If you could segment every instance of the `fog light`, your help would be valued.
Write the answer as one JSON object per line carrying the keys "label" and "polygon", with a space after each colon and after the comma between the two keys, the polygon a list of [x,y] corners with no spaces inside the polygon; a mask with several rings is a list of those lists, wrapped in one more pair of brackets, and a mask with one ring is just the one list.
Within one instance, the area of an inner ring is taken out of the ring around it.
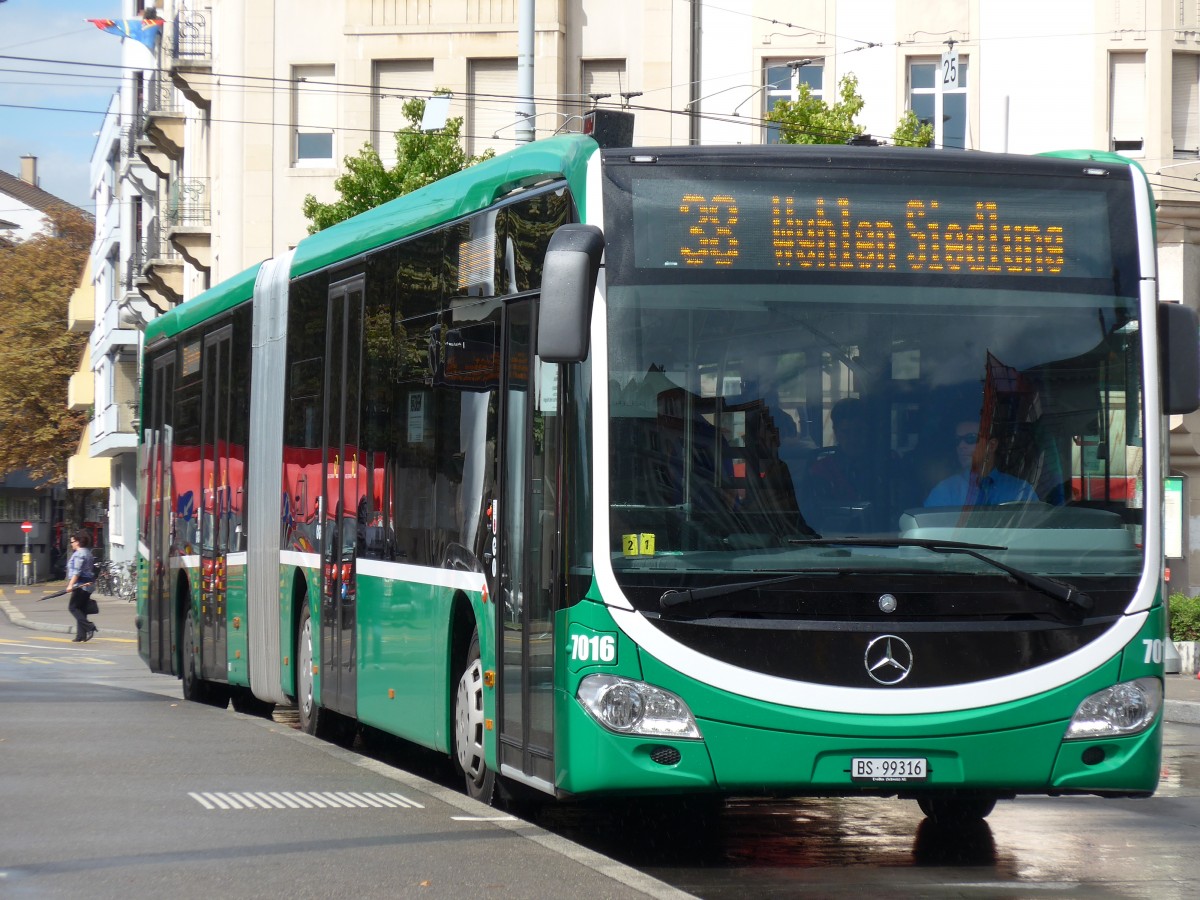
{"label": "fog light", "polygon": [[678,764],[681,759],[681,753],[677,748],[671,747],[660,746],[654,748],[650,754],[651,760],[658,764],[666,766],[672,766]]}
{"label": "fog light", "polygon": [[1162,682],[1156,678],[1143,678],[1115,685],[1092,695],[1083,701],[1072,718],[1065,736],[1067,740],[1132,735],[1144,731],[1153,724],[1162,705]]}
{"label": "fog light", "polygon": [[693,739],[700,739],[701,735],[692,714],[681,698],[671,692],[640,682],[607,674],[592,674],[582,679],[577,692],[577,697],[585,709],[604,727],[617,733]]}

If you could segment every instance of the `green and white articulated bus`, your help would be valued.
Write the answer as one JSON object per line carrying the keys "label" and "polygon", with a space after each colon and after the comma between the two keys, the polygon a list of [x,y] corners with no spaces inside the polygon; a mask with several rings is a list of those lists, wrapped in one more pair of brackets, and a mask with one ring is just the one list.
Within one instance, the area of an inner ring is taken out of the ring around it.
{"label": "green and white articulated bus", "polygon": [[1184,307],[1157,301],[1153,201],[1140,169],[1108,153],[1029,157],[864,147],[600,148],[589,136],[564,136],[529,144],[321,232],[162,316],[146,328],[141,428],[139,648],[151,669],[181,677],[186,698],[253,711],[294,702],[307,732],[337,736],[366,724],[452,756],[472,797],[680,794],[895,795],[916,799],[927,815],[946,820],[986,817],[997,799],[1024,794],[1150,795],[1158,783],[1162,735],[1164,415],[1197,408],[1197,321]]}

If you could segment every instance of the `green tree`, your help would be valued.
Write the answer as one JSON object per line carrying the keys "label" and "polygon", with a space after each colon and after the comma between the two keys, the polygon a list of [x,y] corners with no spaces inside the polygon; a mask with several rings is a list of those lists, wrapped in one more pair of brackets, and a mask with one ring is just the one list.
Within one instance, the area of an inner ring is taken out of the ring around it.
{"label": "green tree", "polygon": [[858,78],[852,73],[847,73],[839,82],[837,99],[832,105],[813,95],[808,84],[800,84],[798,98],[793,101],[779,101],[766,116],[767,121],[779,125],[779,142],[787,144],[821,144],[842,143],[863,133],[863,127],[853,121],[863,107],[864,102],[858,92]]}
{"label": "green tree", "polygon": [[922,122],[912,109],[907,109],[892,135],[892,143],[896,146],[919,147],[932,147],[934,136],[934,129],[932,124]]}
{"label": "green tree", "polygon": [[374,148],[366,143],[356,156],[343,158],[346,171],[333,182],[342,199],[329,203],[320,202],[312,193],[303,200],[303,214],[310,220],[309,233],[314,233],[388,201],[418,189],[494,155],[490,149],[480,156],[468,156],[461,143],[462,116],[448,119],[444,129],[436,132],[423,132],[420,127],[425,105],[425,100],[413,98],[404,103],[403,113],[409,124],[396,133],[397,161],[391,168],[386,168]]}
{"label": "green tree", "polygon": [[27,469],[32,477],[54,483],[65,478],[67,460],[77,446],[87,417],[66,407],[68,379],[78,366],[88,335],[69,332],[66,327],[68,300],[78,286],[94,235],[94,221],[79,209],[63,205],[48,212],[52,225],[48,232],[0,249],[0,368],[0,474]]}
{"label": "green tree", "polygon": [[[852,73],[847,73],[839,82],[836,101],[831,104],[813,95],[807,84],[800,84],[798,98],[793,101],[781,101],[766,115],[766,120],[779,126],[779,139],[782,144],[842,144],[864,133],[864,127],[854,121],[863,108],[864,102],[858,91],[858,78]],[[893,142],[902,146],[927,146],[932,142],[933,131],[931,126],[921,124],[913,112],[909,109],[901,119],[892,135]]]}

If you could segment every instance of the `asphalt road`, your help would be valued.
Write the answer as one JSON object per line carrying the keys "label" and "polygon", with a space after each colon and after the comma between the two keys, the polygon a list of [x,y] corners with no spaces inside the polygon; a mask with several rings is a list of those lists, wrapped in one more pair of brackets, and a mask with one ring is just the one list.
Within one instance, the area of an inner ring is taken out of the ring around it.
{"label": "asphalt road", "polygon": [[[1156,796],[1147,800],[1109,800],[1088,797],[1024,798],[1002,803],[984,824],[954,831],[934,828],[911,801],[781,798],[680,806],[666,801],[552,804],[520,821],[466,799],[437,757],[405,751],[401,742],[360,744],[354,753],[299,734],[285,714],[269,721],[181,702],[177,680],[148,673],[136,656],[130,607],[109,605],[98,618],[102,634],[86,645],[71,644],[64,621],[17,629],[0,618],[0,897],[263,896],[437,896],[558,897],[695,896],[717,900],[762,896],[1007,897],[1191,898],[1200,879],[1200,727],[1200,681],[1169,675],[1163,778]],[[34,597],[8,594],[0,612],[43,614]]]}
{"label": "asphalt road", "polygon": [[103,632],[87,645],[73,644],[68,635],[15,627],[0,616],[0,898],[257,897],[546,897],[578,896],[616,898],[683,896],[659,881],[519,819],[470,801],[461,793],[386,764],[309,737],[288,724],[183,702],[175,679],[145,672],[131,638]]}

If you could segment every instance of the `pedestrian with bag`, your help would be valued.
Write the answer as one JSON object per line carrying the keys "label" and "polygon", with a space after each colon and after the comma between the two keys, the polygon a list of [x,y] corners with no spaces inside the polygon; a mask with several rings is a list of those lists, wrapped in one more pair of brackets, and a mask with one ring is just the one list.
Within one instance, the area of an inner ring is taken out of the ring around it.
{"label": "pedestrian with bag", "polygon": [[91,595],[95,585],[95,569],[91,546],[91,535],[81,529],[71,537],[72,553],[67,563],[68,589],[70,596],[68,609],[77,622],[77,633],[72,642],[87,642],[99,631],[88,619],[88,615],[98,613],[98,605]]}

